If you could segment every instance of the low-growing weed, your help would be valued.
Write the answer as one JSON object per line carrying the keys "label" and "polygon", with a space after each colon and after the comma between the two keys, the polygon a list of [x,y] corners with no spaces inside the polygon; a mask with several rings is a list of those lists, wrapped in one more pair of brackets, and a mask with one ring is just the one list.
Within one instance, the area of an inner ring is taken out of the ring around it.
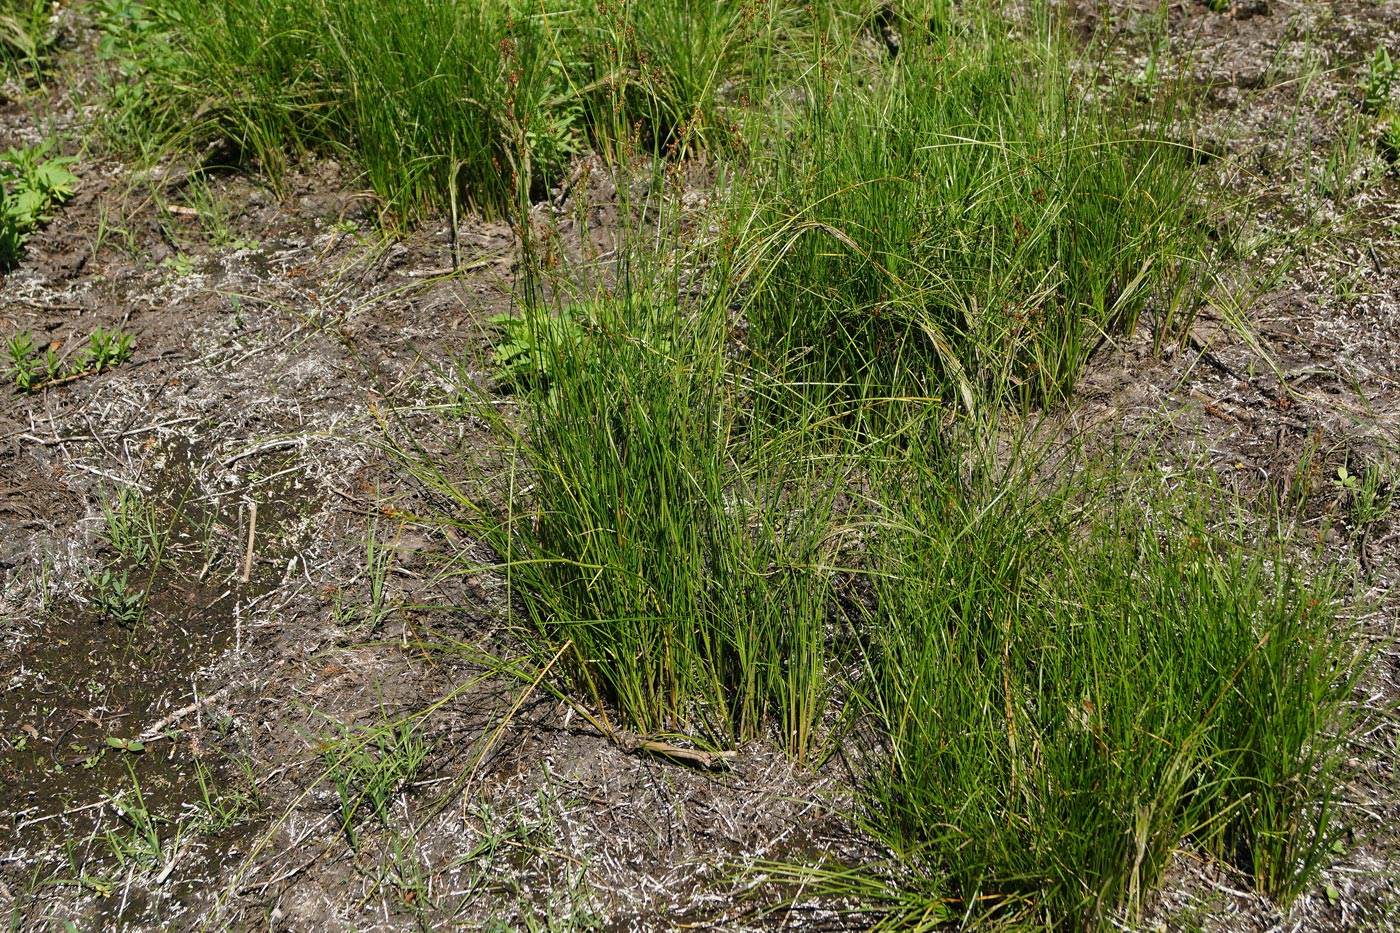
{"label": "low-growing weed", "polygon": [[1359,82],[1363,97],[1362,111],[1375,119],[1377,131],[1377,143],[1382,156],[1393,162],[1400,158],[1400,106],[1393,101],[1393,90],[1400,78],[1400,64],[1393,59],[1386,47],[1377,45],[1368,61],[1367,70]]}
{"label": "low-growing weed", "polygon": [[1358,529],[1364,529],[1388,516],[1392,509],[1396,494],[1395,481],[1387,478],[1383,469],[1375,464],[1365,466],[1360,475],[1350,473],[1345,465],[1338,467],[1332,484],[1345,498],[1344,504],[1351,520]]}
{"label": "low-growing weed", "polygon": [[20,392],[34,392],[55,384],[104,371],[129,360],[134,351],[132,337],[119,329],[105,329],[99,326],[91,333],[87,344],[78,350],[65,362],[60,359],[54,346],[47,347],[42,355],[38,353],[31,335],[25,331],[4,340],[4,354],[10,364],[6,375]]}
{"label": "low-growing weed", "polygon": [[332,611],[337,625],[362,627],[372,631],[394,612],[389,597],[389,574],[395,553],[394,544],[384,540],[378,523],[372,520],[366,528],[363,578],[367,585],[367,599],[357,599],[344,589],[337,590],[332,599]]}
{"label": "low-growing weed", "polygon": [[235,209],[223,195],[216,191],[208,179],[200,178],[191,181],[187,188],[187,196],[191,207],[196,213],[200,227],[210,245],[215,248],[228,248],[237,250],[258,248],[258,241],[242,236],[235,227]]}
{"label": "low-growing weed", "polygon": [[1379,144],[1382,156],[1392,163],[1400,160],[1400,111],[1391,111],[1382,122],[1380,129]]}
{"label": "low-growing weed", "polygon": [[193,274],[195,267],[194,259],[187,254],[181,252],[165,259],[160,264],[161,268],[169,270],[175,278],[185,278]]}
{"label": "low-growing weed", "polygon": [[166,856],[162,841],[160,825],[165,822],[148,808],[133,771],[131,797],[119,795],[109,799],[110,804],[118,813],[121,827],[107,831],[103,836],[108,850],[115,859],[118,867],[136,873],[149,872],[163,866]]}
{"label": "low-growing weed", "polygon": [[45,368],[43,362],[37,358],[32,335],[27,332],[20,332],[6,339],[4,343],[5,354],[9,365],[7,377],[12,379],[17,389],[26,393],[43,380]]}
{"label": "low-growing weed", "polygon": [[119,560],[129,567],[141,566],[161,551],[162,536],[156,526],[156,516],[153,504],[138,490],[125,487],[118,492],[115,502],[109,505],[104,501],[101,506],[104,518],[104,525],[101,535],[116,553]]}
{"label": "low-growing weed", "polygon": [[[148,805],[134,771],[128,762],[131,790],[111,795],[105,801],[115,814],[116,825],[90,837],[82,855],[71,836],[67,846],[67,855],[73,874],[67,878],[56,879],[54,883],[74,885],[102,897],[108,897],[123,881],[123,872],[127,883],[138,877],[148,877],[157,870],[168,865],[179,845],[182,828],[175,824],[172,839],[166,839],[172,834],[164,829],[172,823],[155,813]],[[99,855],[94,859],[94,843],[98,845]]]}
{"label": "low-growing weed", "polygon": [[98,372],[121,363],[129,359],[133,351],[132,337],[117,329],[105,330],[99,326],[90,334],[88,347],[80,350],[72,366],[79,370]]}
{"label": "low-growing weed", "polygon": [[146,594],[129,582],[127,571],[119,573],[105,568],[100,574],[88,574],[87,579],[93,590],[94,604],[103,617],[129,627],[134,626],[141,621],[144,613]]}
{"label": "low-growing weed", "polygon": [[218,833],[245,821],[261,807],[250,763],[242,761],[242,771],[237,777],[233,786],[221,786],[215,771],[195,758],[195,773],[200,793],[199,799],[194,804],[197,814],[199,827],[205,832]]}
{"label": "low-growing weed", "polygon": [[568,356],[586,337],[591,321],[586,311],[565,308],[552,315],[547,307],[529,305],[523,315],[501,314],[488,320],[501,336],[492,352],[498,384],[516,391],[549,389],[560,355]]}
{"label": "low-growing weed", "polygon": [[78,179],[68,168],[76,161],[69,157],[48,157],[53,141],[47,141],[26,149],[11,149],[0,155],[0,273],[15,263],[31,231],[50,217],[52,208],[71,197]]}
{"label": "low-growing weed", "polygon": [[1378,114],[1385,112],[1391,105],[1391,92],[1400,77],[1400,65],[1393,60],[1387,48],[1383,46],[1376,46],[1369,60],[1367,70],[1361,81],[1361,88],[1363,95],[1363,108],[1367,113]]}

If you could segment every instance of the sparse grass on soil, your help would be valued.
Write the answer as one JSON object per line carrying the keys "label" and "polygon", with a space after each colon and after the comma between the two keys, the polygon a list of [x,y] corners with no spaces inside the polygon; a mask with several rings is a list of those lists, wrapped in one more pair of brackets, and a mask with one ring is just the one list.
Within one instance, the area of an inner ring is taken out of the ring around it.
{"label": "sparse grass on soil", "polygon": [[[1218,87],[1194,79],[1177,12],[965,1],[636,3],[102,0],[41,21],[38,7],[0,6],[0,53],[11,80],[40,109],[67,81],[74,106],[55,142],[13,149],[0,219],[1,313],[18,444],[49,460],[12,486],[69,510],[67,548],[5,561],[37,571],[4,580],[3,804],[17,836],[0,869],[11,924],[148,923],[187,928],[586,929],[666,927],[1103,930],[1156,923],[1192,864],[1264,911],[1346,910],[1333,866],[1367,845],[1358,788],[1388,766],[1365,738],[1390,728],[1387,638],[1363,618],[1388,600],[1396,461],[1356,438],[1327,448],[1319,422],[1284,456],[1313,366],[1288,369],[1264,349],[1252,309],[1332,239],[1307,225],[1285,230],[1236,190],[1247,158],[1205,138]],[[1364,50],[1328,157],[1297,169],[1310,193],[1298,224],[1371,189],[1362,166],[1384,166],[1398,80],[1382,38]],[[53,243],[69,200],[99,219],[62,276],[143,295],[117,319],[18,323],[23,314],[92,310],[54,297],[25,245]],[[1252,471],[1182,410],[1246,429],[1277,422],[1272,462]],[[1349,422],[1393,439],[1395,410],[1372,408],[1359,368]],[[1242,0],[1190,12],[1203,32],[1269,14]],[[1171,405],[1208,370],[1221,380],[1209,396]],[[94,506],[61,498],[80,472]],[[101,203],[81,187],[109,171]]]}

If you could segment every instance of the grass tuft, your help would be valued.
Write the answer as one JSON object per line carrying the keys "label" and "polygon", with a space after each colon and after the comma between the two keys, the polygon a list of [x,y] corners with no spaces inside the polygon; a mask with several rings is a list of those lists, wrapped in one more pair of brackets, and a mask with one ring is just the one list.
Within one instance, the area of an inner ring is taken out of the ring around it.
{"label": "grass tuft", "polygon": [[1109,481],[1041,487],[1015,471],[988,488],[968,489],[940,468],[917,462],[899,475],[892,522],[880,536],[865,681],[857,688],[876,715],[888,754],[873,758],[868,785],[876,822],[910,862],[923,867],[936,892],[982,914],[1078,929],[1095,928],[1123,910],[1135,913],[1178,847],[1194,847],[1251,875],[1259,889],[1287,903],[1311,881],[1335,836],[1334,811],[1346,703],[1358,666],[1352,650],[1335,639],[1335,583],[1324,573],[1308,574],[1288,560],[1278,539],[1255,525],[1211,488],[1154,489],[1108,470]]}
{"label": "grass tuft", "polygon": [[1161,337],[1183,333],[1193,310],[1194,286],[1207,250],[1192,211],[1192,184],[1185,151],[1162,137],[1176,108],[1128,106],[1108,89],[1098,89],[1048,14],[1017,25],[1011,37],[999,4],[968,4],[929,19],[930,29],[908,29],[897,57],[874,66],[863,56],[827,60],[801,89],[807,106],[783,119],[771,171],[760,170],[747,222],[756,232],[746,273],[754,284],[752,319],[754,347],[771,361],[796,348],[791,378],[865,397],[891,394],[952,397],[970,408],[982,397],[1009,398],[1025,404],[1066,399],[1086,359],[1101,341],[1133,334],[1143,311],[1151,307]]}
{"label": "grass tuft", "polygon": [[537,364],[551,373],[550,387],[522,397],[518,423],[492,418],[499,437],[512,449],[504,514],[485,515],[483,534],[501,559],[510,583],[523,597],[532,637],[551,647],[572,642],[574,677],[586,697],[621,711],[628,726],[650,734],[687,733],[717,744],[750,738],[775,724],[792,754],[804,755],[812,746],[825,701],[825,619],[829,581],[824,562],[835,487],[829,471],[781,437],[761,446],[749,443],[739,430],[735,388],[723,367],[722,331],[712,314],[688,315],[637,298],[591,303],[589,325],[582,338],[543,323],[530,340]]}

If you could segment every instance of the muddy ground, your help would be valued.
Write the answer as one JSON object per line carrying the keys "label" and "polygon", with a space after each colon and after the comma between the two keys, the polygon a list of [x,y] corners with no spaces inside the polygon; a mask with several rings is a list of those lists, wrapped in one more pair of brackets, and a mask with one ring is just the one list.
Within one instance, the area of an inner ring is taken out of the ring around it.
{"label": "muddy ground", "polygon": [[[489,576],[444,572],[469,543],[438,521],[452,506],[408,476],[399,454],[411,438],[443,462],[468,464],[481,438],[459,403],[463,383],[488,381],[489,316],[511,309],[517,290],[516,237],[508,225],[468,220],[457,230],[459,272],[445,221],[396,239],[378,232],[375,203],[348,169],[329,160],[302,163],[277,190],[243,173],[214,174],[207,188],[177,162],[139,170],[93,144],[92,36],[75,20],[61,66],[46,89],[14,93],[0,111],[0,148],[60,134],[82,186],[0,284],[0,339],[25,330],[65,354],[99,326],[128,331],[137,349],[128,363],[29,395],[0,389],[0,909],[13,929],[243,929],[247,930],[857,928],[865,922],[833,903],[761,917],[746,894],[763,880],[739,867],[767,859],[878,860],[880,850],[841,816],[850,770],[839,757],[804,771],[762,743],[743,749],[727,769],[705,770],[611,743],[532,681],[491,672],[476,649],[508,657],[503,587]],[[1205,453],[1224,478],[1304,500],[1301,520],[1352,579],[1357,642],[1374,649],[1344,807],[1353,832],[1316,887],[1285,912],[1249,892],[1246,880],[1183,856],[1141,928],[1169,930],[1379,930],[1400,926],[1400,815],[1393,706],[1400,695],[1394,637],[1400,529],[1388,512],[1360,522],[1337,472],[1400,471],[1400,182],[1359,102],[1364,61],[1379,44],[1400,52],[1400,2],[1238,2],[1226,13],[1183,2],[1166,7],[1173,47],[1208,116],[1197,135],[1215,190],[1228,192],[1239,260],[1184,346],[1153,355],[1149,333],[1094,356],[1078,402],[1053,416],[1063,430],[1151,439],[1182,460]],[[606,168],[595,164],[591,185],[536,216],[568,242],[610,241],[617,200]],[[1129,78],[1147,68],[1154,4],[1083,4],[1083,22],[1106,30],[1111,65]],[[124,618],[99,598],[104,565],[151,594],[138,618]],[[408,790],[375,800],[362,762],[378,757],[414,765]],[[365,805],[347,826],[345,796]]]}

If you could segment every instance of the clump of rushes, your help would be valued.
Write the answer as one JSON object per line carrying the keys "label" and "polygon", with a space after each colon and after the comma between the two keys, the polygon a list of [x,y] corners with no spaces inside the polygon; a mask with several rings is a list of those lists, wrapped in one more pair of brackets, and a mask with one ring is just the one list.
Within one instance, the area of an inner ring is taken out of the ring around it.
{"label": "clump of rushes", "polygon": [[773,30],[773,10],[746,0],[572,3],[496,0],[474,3],[283,0],[175,0],[145,9],[161,40],[160,52],[146,62],[152,73],[139,79],[163,112],[149,127],[154,136],[177,136],[190,129],[182,114],[201,113],[195,135],[222,137],[275,177],[287,158],[310,150],[344,155],[361,168],[393,214],[407,218],[460,201],[488,212],[503,213],[563,182],[569,157],[589,140],[605,153],[640,136],[653,153],[683,153],[729,140],[732,127],[724,98],[741,99],[741,88],[762,80],[772,51],[760,38]]}
{"label": "clump of rushes", "polygon": [[543,106],[563,92],[559,71],[545,58],[550,47],[536,21],[514,17],[508,3],[455,4],[410,0],[387,4],[365,0],[328,4],[305,0],[202,3],[178,0],[160,7],[161,29],[171,45],[150,82],[153,94],[174,112],[196,103],[204,117],[196,132],[221,136],[261,164],[275,180],[287,158],[310,150],[346,154],[364,169],[372,186],[400,216],[447,205],[452,186],[460,185],[468,203],[497,210],[557,172],[573,144],[567,111]]}
{"label": "clump of rushes", "polygon": [[837,479],[793,439],[772,435],[757,443],[742,433],[736,387],[726,373],[720,312],[684,313],[672,305],[623,298],[589,303],[589,330],[568,334],[527,314],[538,328],[529,339],[536,365],[550,373],[550,386],[525,393],[514,421],[495,415],[489,403],[479,407],[512,459],[490,498],[504,501],[504,511],[481,509],[475,497],[456,490],[477,511],[480,533],[501,559],[501,571],[521,597],[529,624],[524,636],[546,655],[569,643],[568,663],[580,696],[624,720],[620,725],[653,735],[680,733],[721,746],[776,730],[792,755],[803,756],[812,747],[826,698],[826,619],[830,574],[826,568]]}
{"label": "clump of rushes", "polygon": [[52,44],[54,30],[50,26],[51,7],[45,0],[0,0],[0,68],[3,72],[37,80],[41,75],[45,57]]}
{"label": "clump of rushes", "polygon": [[771,171],[759,170],[745,224],[758,232],[739,271],[755,284],[751,313],[753,346],[772,360],[794,345],[804,352],[786,362],[792,377],[848,401],[898,395],[943,395],[969,405],[989,394],[1029,403],[1060,400],[1070,392],[1087,355],[1102,338],[1132,334],[1144,309],[1151,307],[1160,338],[1181,331],[1188,321],[1206,240],[1192,217],[1192,179],[1184,150],[1162,140],[1158,130],[1173,118],[1169,105],[1150,110],[1091,86],[1049,12],[1020,13],[1030,20],[1009,28],[1002,4],[936,4],[935,15],[905,28],[899,55],[878,65],[857,56],[814,72],[805,107],[789,118]]}
{"label": "clump of rushes", "polygon": [[1258,888],[1287,903],[1312,879],[1336,837],[1333,820],[1348,696],[1359,666],[1353,650],[1334,638],[1334,585],[1325,574],[1309,580],[1268,532],[1254,533],[1245,517],[1218,519],[1231,511],[1220,492],[1140,489],[1111,469],[1090,471],[1111,480],[1094,486],[1039,488],[1014,470],[990,488],[968,489],[928,458],[918,457],[885,486],[892,521],[877,537],[867,672],[859,687],[888,745],[870,766],[866,791],[874,822],[909,863],[923,871],[930,916],[977,916],[1064,929],[1097,929],[1122,911],[1135,912],[1178,847],[1193,847],[1252,876]]}

